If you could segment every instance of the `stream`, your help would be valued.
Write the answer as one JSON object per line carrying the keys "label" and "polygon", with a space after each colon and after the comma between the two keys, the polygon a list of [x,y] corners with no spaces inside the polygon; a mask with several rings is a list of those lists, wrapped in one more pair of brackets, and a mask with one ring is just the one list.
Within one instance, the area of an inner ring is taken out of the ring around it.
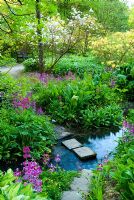
{"label": "stream", "polygon": [[[112,152],[114,152],[118,144],[117,142],[120,137],[122,137],[123,131],[124,130],[120,129],[116,128],[118,129],[98,129],[95,131],[89,131],[85,133],[82,131],[77,132],[76,130],[71,130],[71,131],[73,134],[73,136],[69,137],[59,141],[55,147],[54,146],[53,153],[54,155],[59,154],[61,157],[60,167],[66,170],[72,170],[91,169],[95,169],[99,162],[100,163],[101,163],[106,155],[108,155],[109,159],[113,157]],[[61,142],[67,139],[71,139],[69,138],[75,138],[85,146],[89,147],[94,151],[98,154],[97,155],[96,159],[91,159],[93,160],[88,159],[87,161],[82,161],[72,152],[67,149],[65,148],[67,147],[62,146]]]}

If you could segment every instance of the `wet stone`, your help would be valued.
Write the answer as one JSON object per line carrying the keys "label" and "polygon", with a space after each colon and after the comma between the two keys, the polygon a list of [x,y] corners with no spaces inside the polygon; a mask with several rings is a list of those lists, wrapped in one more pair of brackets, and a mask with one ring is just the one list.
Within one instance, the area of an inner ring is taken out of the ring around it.
{"label": "wet stone", "polygon": [[63,145],[70,150],[73,149],[77,148],[82,146],[81,142],[80,144],[76,139],[68,139],[70,140],[66,140],[62,142]]}
{"label": "wet stone", "polygon": [[82,195],[76,191],[65,191],[62,196],[61,200],[82,200]]}
{"label": "wet stone", "polygon": [[81,159],[84,160],[91,158],[95,158],[96,157],[96,153],[88,147],[82,147],[74,149],[73,148],[73,152]]}
{"label": "wet stone", "polygon": [[58,139],[63,139],[72,135],[72,133],[70,132],[65,131],[61,133],[60,133],[58,137]]}

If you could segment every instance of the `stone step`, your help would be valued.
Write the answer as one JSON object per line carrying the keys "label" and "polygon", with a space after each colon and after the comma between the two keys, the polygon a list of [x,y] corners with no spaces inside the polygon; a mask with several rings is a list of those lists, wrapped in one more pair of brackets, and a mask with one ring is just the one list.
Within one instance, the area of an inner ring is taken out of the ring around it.
{"label": "stone step", "polygon": [[91,149],[88,147],[82,147],[78,148],[74,148],[73,151],[81,160],[86,160],[90,158],[95,158],[97,154]]}
{"label": "stone step", "polygon": [[71,190],[74,191],[83,192],[81,193],[87,194],[89,191],[89,187],[91,180],[92,175],[92,171],[91,170],[83,169],[81,172],[81,176],[79,177],[75,177],[71,185]]}
{"label": "stone step", "polygon": [[63,145],[70,150],[77,148],[82,146],[83,145],[76,140],[77,139],[68,139],[70,140],[66,140],[62,142]]}
{"label": "stone step", "polygon": [[59,140],[60,138],[60,140],[70,136],[73,134],[70,132],[65,131],[61,133],[58,137]]}
{"label": "stone step", "polygon": [[63,192],[63,194],[61,200],[82,200],[83,199],[81,194],[76,191],[67,191]]}
{"label": "stone step", "polygon": [[87,199],[88,192],[90,191],[90,186],[92,174],[92,171],[87,169],[83,169],[80,174],[80,177],[75,177],[70,187],[70,191],[67,191],[63,192],[63,194],[61,200],[83,200]]}

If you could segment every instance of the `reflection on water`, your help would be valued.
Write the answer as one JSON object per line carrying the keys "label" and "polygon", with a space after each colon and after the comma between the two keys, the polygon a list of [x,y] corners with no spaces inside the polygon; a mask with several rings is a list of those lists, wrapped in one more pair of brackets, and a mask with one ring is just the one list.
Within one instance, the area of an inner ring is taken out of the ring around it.
{"label": "reflection on water", "polygon": [[[109,154],[111,158],[111,154],[115,149],[117,145],[117,141],[119,137],[121,137],[123,133],[122,129],[120,130],[115,129],[111,131],[107,129],[100,129],[96,131],[89,131],[88,133],[80,132],[73,131],[75,136],[73,137],[75,138],[79,141],[85,146],[89,147],[94,150],[97,154],[97,158],[93,160],[83,161],[80,160],[75,154],[68,150],[63,146],[61,144],[61,142],[60,142],[55,146],[54,151],[54,155],[56,154],[60,154],[61,158],[61,161],[60,166],[66,170],[70,170],[87,169],[92,169],[96,168],[97,164],[103,160],[104,156],[107,156],[105,155]],[[94,133],[94,134],[91,133],[95,132]]]}

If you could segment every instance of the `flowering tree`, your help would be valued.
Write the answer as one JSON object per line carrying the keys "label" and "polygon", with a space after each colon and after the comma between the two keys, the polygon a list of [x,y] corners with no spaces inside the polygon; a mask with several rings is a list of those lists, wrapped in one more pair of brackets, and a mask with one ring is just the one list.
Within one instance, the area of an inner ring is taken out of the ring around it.
{"label": "flowering tree", "polygon": [[[88,48],[89,36],[96,32],[101,26],[97,22],[97,21],[93,15],[93,11],[91,9],[88,14],[83,15],[82,12],[78,11],[74,8],[72,10],[70,19],[65,20],[61,19],[60,15],[58,13],[56,16],[48,17],[42,16],[42,31],[41,29],[42,35],[42,39],[44,46],[45,51],[50,53],[51,60],[49,64],[50,69],[52,69],[59,60],[68,52],[72,49],[77,48],[78,44],[82,45],[82,49],[81,51],[85,54]],[[27,28],[29,31],[29,37],[32,33],[31,41],[34,45],[37,37],[36,31],[36,27],[34,22],[30,22],[28,23],[27,24]]]}

